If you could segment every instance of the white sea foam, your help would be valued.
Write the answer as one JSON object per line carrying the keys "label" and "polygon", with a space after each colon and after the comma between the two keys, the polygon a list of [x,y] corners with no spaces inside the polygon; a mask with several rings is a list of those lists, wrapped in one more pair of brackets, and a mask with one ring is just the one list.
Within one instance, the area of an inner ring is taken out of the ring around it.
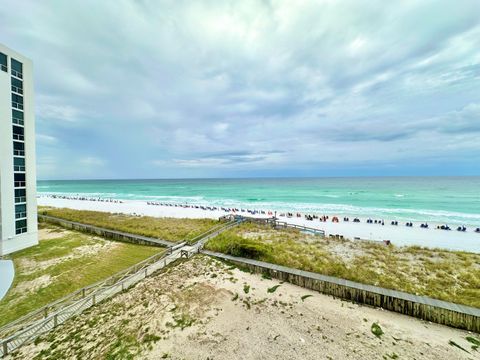
{"label": "white sea foam", "polygon": [[126,200],[135,200],[154,201],[167,203],[201,205],[233,208],[237,208],[280,211],[281,212],[296,212],[322,214],[334,214],[344,216],[357,216],[361,217],[405,221],[426,221],[451,224],[456,225],[467,225],[480,227],[480,214],[457,212],[443,210],[427,209],[390,208],[359,206],[349,204],[345,204],[323,203],[325,204],[272,201],[242,201],[234,199],[208,199],[203,196],[145,195],[101,192],[81,193],[49,192],[48,193],[40,192],[39,195],[76,196],[81,196],[89,198],[110,198]]}
{"label": "white sea foam", "polygon": [[[328,234],[339,234],[352,239],[356,238],[376,240],[391,240],[396,246],[411,245],[417,245],[429,247],[435,247],[480,253],[480,234],[474,233],[473,228],[469,227],[467,232],[445,231],[435,229],[435,225],[432,221],[429,229],[420,228],[420,223],[414,221],[414,227],[398,226],[391,226],[387,221],[384,226],[376,224],[367,224],[364,217],[359,216],[362,222],[356,223],[351,221],[335,223],[331,222],[309,221],[302,217],[296,217],[289,218],[281,218],[291,223],[313,227],[324,230]],[[185,218],[217,218],[227,213],[221,210],[211,211],[206,211],[199,209],[168,206],[149,206],[145,200],[126,200],[122,203],[101,202],[63,199],[40,196],[38,200],[39,205],[62,207],[84,210],[106,211],[116,213],[138,214],[151,216]],[[340,206],[336,204],[332,207],[347,209],[350,211],[362,209],[357,207],[347,206]],[[317,212],[331,215],[342,215],[337,211]],[[297,204],[299,208],[308,208],[307,204]],[[258,208],[257,206],[245,206],[242,208]],[[312,211],[296,210],[305,213],[312,213]],[[212,202],[203,204],[213,206]],[[289,204],[291,211],[293,205]],[[276,210],[272,206],[271,210]]]}

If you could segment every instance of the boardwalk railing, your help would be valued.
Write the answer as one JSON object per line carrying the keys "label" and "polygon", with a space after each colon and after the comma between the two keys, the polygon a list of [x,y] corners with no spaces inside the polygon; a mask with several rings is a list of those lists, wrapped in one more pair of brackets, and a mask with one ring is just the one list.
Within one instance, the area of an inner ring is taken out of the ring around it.
{"label": "boardwalk railing", "polygon": [[291,228],[321,236],[325,238],[325,231],[323,230],[305,226],[293,224],[278,220],[274,218],[261,218],[249,217],[241,215],[236,215],[231,214],[220,217],[220,220],[236,220],[246,222],[250,222],[262,224],[270,225],[277,229],[284,228]]}
{"label": "boardwalk railing", "polygon": [[237,257],[209,251],[201,251],[207,255],[216,257],[247,268],[254,272],[267,274],[271,277],[342,299],[381,308],[440,324],[475,332],[480,333],[480,309],[426,297],[359,283],[347,280],[291,268],[255,260]]}
{"label": "boardwalk railing", "polygon": [[24,316],[8,324],[0,329],[0,356],[4,356],[17,348],[23,344],[34,339],[40,335],[51,330],[72,316],[78,314],[99,302],[133,285],[147,276],[157,269],[153,265],[161,263],[162,267],[170,263],[167,260],[168,253],[164,252],[153,256],[100,282],[90,285]]}
{"label": "boardwalk railing", "polygon": [[[80,313],[92,306],[126,289],[174,261],[179,257],[181,250],[188,243],[185,241],[168,247],[167,251],[153,256],[117,273],[106,279],[78,290],[71,294],[30,313],[0,328],[0,357],[5,356],[24,344],[51,330],[71,317]],[[241,221],[236,220],[221,224],[206,231],[188,242],[194,242],[198,248],[207,240],[232,227],[238,225]],[[74,225],[81,225],[83,230],[89,233],[92,226],[78,223]],[[129,238],[136,235],[128,234]]]}

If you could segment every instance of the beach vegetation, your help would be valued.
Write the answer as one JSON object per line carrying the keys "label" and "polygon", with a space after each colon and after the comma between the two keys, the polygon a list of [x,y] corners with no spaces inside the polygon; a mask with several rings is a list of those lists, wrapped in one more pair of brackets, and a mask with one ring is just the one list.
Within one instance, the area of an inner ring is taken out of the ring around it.
{"label": "beach vegetation", "polygon": [[267,293],[273,293],[282,285],[276,285],[272,287],[267,289]]}
{"label": "beach vegetation", "polygon": [[374,322],[371,326],[371,331],[376,337],[380,338],[384,333],[382,329],[378,323]]}
{"label": "beach vegetation", "polygon": [[172,328],[179,328],[183,330],[188,327],[192,326],[195,321],[189,314],[183,313],[181,314],[177,314],[173,316],[173,324],[172,322],[168,322],[167,321],[166,326]]}
{"label": "beach vegetation", "polygon": [[466,340],[472,344],[471,347],[472,350],[477,352],[480,346],[480,341],[479,339],[472,336],[468,336],[467,335]]}
{"label": "beach vegetation", "polygon": [[39,207],[39,214],[47,215],[60,218],[67,220],[118,231],[150,237],[174,242],[187,241],[191,240],[215,226],[219,224],[218,220],[208,219],[159,218],[155,217],[130,215],[124,214],[82,210],[77,210],[62,208]]}
{"label": "beach vegetation", "polygon": [[224,232],[207,242],[205,249],[235,256],[253,259],[376,286],[480,308],[480,254],[439,249],[433,249],[416,246],[407,247],[385,246],[382,242],[366,241],[351,241],[347,239],[329,239],[303,233],[295,229],[284,229],[276,230],[266,225],[245,223],[237,227]]}

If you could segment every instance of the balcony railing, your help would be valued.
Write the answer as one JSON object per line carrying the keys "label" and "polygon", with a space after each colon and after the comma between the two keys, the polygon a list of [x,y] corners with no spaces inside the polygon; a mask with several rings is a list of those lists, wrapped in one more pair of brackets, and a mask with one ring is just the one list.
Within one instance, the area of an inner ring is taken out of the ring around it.
{"label": "balcony railing", "polygon": [[12,75],[20,79],[23,79],[23,75],[22,73],[17,71],[13,69],[12,68],[11,73]]}
{"label": "balcony railing", "polygon": [[25,165],[14,165],[14,172],[25,172],[26,170],[26,169]]}
{"label": "balcony railing", "polygon": [[25,150],[15,150],[14,148],[14,156],[25,156]]}
{"label": "balcony railing", "polygon": [[24,126],[24,120],[22,119],[16,118],[12,118],[13,125],[14,124],[15,124],[19,125]]}
{"label": "balcony railing", "polygon": [[12,101],[12,107],[16,109],[23,110],[24,106],[23,108],[23,104],[22,104]]}
{"label": "balcony railing", "polygon": [[27,212],[25,211],[26,212],[21,212],[15,213],[15,218],[18,219],[22,219],[27,217]]}
{"label": "balcony railing", "polygon": [[8,72],[8,68],[7,65],[1,64],[0,65],[0,69],[3,71]]}
{"label": "balcony railing", "polygon": [[22,228],[16,229],[16,233],[17,235],[19,234],[26,233],[27,231],[27,227]]}
{"label": "balcony railing", "polygon": [[14,187],[17,188],[26,187],[26,181],[14,181]]}
{"label": "balcony railing", "polygon": [[23,95],[23,89],[15,86],[13,85],[12,84],[11,89],[12,91],[18,94]]}
{"label": "balcony railing", "polygon": [[13,140],[22,141],[24,141],[24,135],[22,134],[17,134],[13,133]]}
{"label": "balcony railing", "polygon": [[15,202],[16,204],[21,203],[25,203],[26,201],[26,196],[18,196],[20,197],[15,197]]}

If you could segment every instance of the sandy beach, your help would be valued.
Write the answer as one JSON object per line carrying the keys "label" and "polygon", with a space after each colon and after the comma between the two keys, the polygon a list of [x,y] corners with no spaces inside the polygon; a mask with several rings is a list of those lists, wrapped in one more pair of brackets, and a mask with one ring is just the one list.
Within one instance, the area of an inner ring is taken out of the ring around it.
{"label": "sandy beach", "polygon": [[[354,304],[330,297],[293,285],[263,278],[259,275],[246,273],[204,256],[198,256],[143,281],[128,291],[99,306],[93,308],[60,326],[52,333],[41,338],[37,343],[25,346],[11,359],[32,358],[42,352],[60,358],[100,358],[129,353],[132,358],[151,359],[342,359],[415,359],[462,359],[477,358],[475,353],[470,353],[450,344],[454,342],[466,350],[472,346],[465,339],[469,333],[390,312]],[[370,329],[374,323],[381,327],[383,335],[376,337]]]}
{"label": "sandy beach", "polygon": [[[360,219],[361,223],[354,223],[352,216],[349,222],[343,222],[343,216],[339,216],[341,222],[333,223],[330,219],[326,222],[321,222],[317,219],[310,221],[303,217],[282,217],[277,213],[278,218],[289,223],[320,229],[325,231],[327,235],[340,235],[350,239],[359,239],[380,241],[389,240],[396,246],[410,246],[415,245],[420,246],[478,253],[480,252],[480,233],[475,233],[471,227],[465,232],[458,232],[452,227],[451,231],[440,230],[436,229],[437,223],[429,223],[429,229],[420,228],[420,222],[413,222],[413,227],[406,227],[404,223],[394,226],[390,225],[390,219],[384,219],[386,225],[365,223],[367,219]],[[205,210],[197,208],[188,208],[176,206],[149,205],[146,201],[132,200],[122,200],[122,202],[108,202],[55,198],[41,195],[38,199],[38,205],[81,210],[87,210],[161,217],[186,218],[218,218],[230,213],[222,210]],[[245,216],[254,216],[246,212],[238,212]],[[267,217],[269,215],[255,214],[256,217]],[[331,218],[337,214],[327,214]]]}

